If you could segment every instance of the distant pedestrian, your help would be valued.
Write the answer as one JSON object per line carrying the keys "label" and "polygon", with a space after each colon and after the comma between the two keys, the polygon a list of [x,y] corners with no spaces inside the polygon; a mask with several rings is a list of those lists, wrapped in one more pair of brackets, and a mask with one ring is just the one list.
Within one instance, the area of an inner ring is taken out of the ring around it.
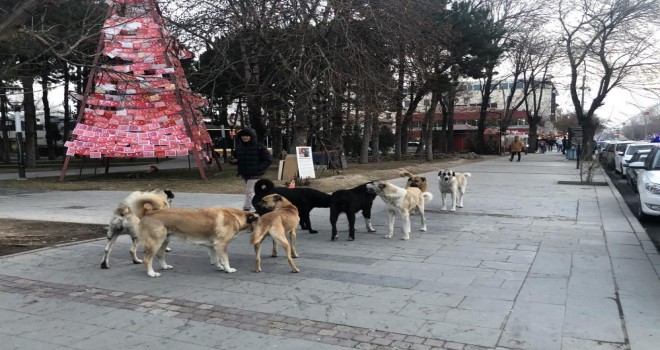
{"label": "distant pedestrian", "polygon": [[517,162],[520,162],[521,156],[521,152],[524,151],[525,147],[524,143],[520,140],[518,136],[515,136],[513,142],[510,147],[511,156],[510,157],[510,162],[512,162],[515,154],[516,155],[517,153]]}
{"label": "distant pedestrian", "polygon": [[558,139],[556,140],[557,148],[557,152],[558,152],[562,151],[563,153],[563,141],[562,139]]}
{"label": "distant pedestrian", "polygon": [[255,183],[261,178],[272,163],[272,157],[265,146],[257,142],[256,133],[253,129],[247,128],[238,132],[237,135],[240,139],[235,149],[232,153],[231,159],[229,159],[229,163],[238,165],[237,176],[241,176],[246,181],[245,194],[245,201],[242,209],[248,211],[252,211],[252,199],[255,195],[254,188]]}
{"label": "distant pedestrian", "polygon": [[562,140],[562,154],[565,154],[566,150],[566,149],[571,147],[570,143],[566,137],[565,135]]}

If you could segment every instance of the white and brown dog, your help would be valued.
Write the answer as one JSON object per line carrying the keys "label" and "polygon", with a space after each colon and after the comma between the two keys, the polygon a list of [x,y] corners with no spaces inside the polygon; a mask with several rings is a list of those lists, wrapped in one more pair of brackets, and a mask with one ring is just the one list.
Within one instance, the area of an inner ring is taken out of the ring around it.
{"label": "white and brown dog", "polygon": [[433,199],[433,195],[429,192],[423,192],[417,187],[410,187],[406,189],[397,186],[385,181],[376,181],[367,184],[368,188],[378,195],[385,203],[388,215],[388,233],[384,238],[392,238],[396,213],[399,213],[403,219],[403,228],[402,226],[403,235],[402,239],[407,241],[410,237],[411,228],[410,215],[410,211],[416,208],[420,212],[422,224],[421,231],[426,231],[425,212],[425,202]]}
{"label": "white and brown dog", "polygon": [[[279,194],[271,194],[262,198],[259,203],[260,207],[270,211],[262,215],[259,219],[252,222],[253,233],[251,239],[251,243],[253,244],[256,256],[254,272],[261,272],[261,259],[260,257],[261,245],[265,237],[270,235],[273,241],[272,256],[276,257],[278,256],[276,243],[281,245],[285,249],[288,261],[294,273],[300,272],[292,258],[300,257],[296,250],[296,229],[300,220],[298,210],[292,203],[283,196]],[[285,236],[289,232],[290,243]]]}
{"label": "white and brown dog", "polygon": [[443,211],[447,210],[447,207],[445,198],[447,194],[451,195],[451,201],[450,211],[455,211],[457,207],[459,208],[463,208],[463,200],[467,185],[468,179],[471,175],[470,173],[460,173],[447,169],[438,172],[438,180],[442,201],[442,206],[441,210]]}
{"label": "white and brown dog", "polygon": [[109,259],[112,248],[118,237],[123,234],[129,234],[132,240],[130,251],[131,258],[135,264],[141,264],[143,261],[137,257],[138,238],[137,233],[137,227],[139,223],[139,218],[135,213],[138,208],[131,207],[139,197],[150,196],[157,207],[170,207],[174,194],[168,189],[163,190],[157,189],[150,191],[135,191],[128,195],[117,207],[114,211],[110,222],[108,226],[107,237],[107,243],[105,247],[101,265],[103,269],[109,269]]}
{"label": "white and brown dog", "polygon": [[162,270],[168,270],[174,268],[165,262],[165,251],[171,236],[178,237],[190,242],[206,246],[212,263],[217,269],[230,273],[235,272],[235,269],[230,267],[227,251],[228,244],[242,231],[251,228],[251,222],[257,220],[259,215],[234,208],[175,209],[169,208],[156,209],[149,198],[137,198],[134,206],[143,209],[135,214],[141,219],[138,225],[138,236],[145,246],[144,263],[149,277],[157,277],[161,275],[153,270],[153,257],[158,256]]}

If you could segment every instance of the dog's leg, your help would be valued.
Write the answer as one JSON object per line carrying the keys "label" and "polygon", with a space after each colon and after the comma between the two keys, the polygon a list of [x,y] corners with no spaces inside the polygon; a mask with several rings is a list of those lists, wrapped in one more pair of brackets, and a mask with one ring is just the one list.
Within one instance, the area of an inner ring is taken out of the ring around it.
{"label": "dog's leg", "polygon": [[463,199],[465,188],[460,187],[458,191],[458,202],[457,207],[459,208],[463,208]]}
{"label": "dog's leg", "polygon": [[305,222],[305,228],[302,229],[307,229],[310,234],[314,234],[318,233],[318,231],[312,229],[311,223],[309,215],[309,212],[303,213],[305,212],[300,212],[300,223]]}
{"label": "dog's leg", "polygon": [[138,258],[137,253],[138,246],[139,242],[137,235],[131,235],[132,243],[131,242],[131,247],[129,251],[130,254],[134,264],[139,264],[143,263],[143,260]]}
{"label": "dog's leg", "polygon": [[373,227],[370,219],[371,215],[371,207],[372,209],[371,202],[369,205],[365,206],[363,210],[362,209],[362,214],[365,221],[366,228],[368,232],[376,232],[376,231]]}
{"label": "dog's leg", "polygon": [[420,231],[426,232],[427,230],[425,216],[425,204],[423,203],[418,207],[421,215],[421,219],[422,225]]}
{"label": "dog's leg", "polygon": [[272,250],[271,257],[278,257],[278,254],[276,241],[271,235],[272,243]]}
{"label": "dog's leg", "polygon": [[401,213],[403,220],[403,227],[402,225],[403,235],[402,240],[408,240],[410,239],[411,225],[410,219],[410,215],[409,211],[402,211]]}
{"label": "dog's leg", "polygon": [[396,211],[392,209],[387,209],[388,217],[388,234],[384,237],[388,239],[392,238],[394,229]]}
{"label": "dog's leg", "polygon": [[219,262],[219,257],[216,253],[216,250],[213,245],[211,245],[207,247],[208,249],[208,253],[211,265],[215,266],[219,269],[221,269],[220,260]]}
{"label": "dog's leg", "polygon": [[215,260],[219,262],[216,266],[219,270],[223,270],[228,273],[232,273],[236,271],[236,269],[230,267],[229,262],[227,251],[227,244],[223,243],[224,242],[220,242],[214,245],[215,251],[215,255],[218,256],[219,254],[219,259]]}
{"label": "dog's leg", "polygon": [[258,242],[254,243],[255,259],[255,267],[254,272],[261,272],[261,260],[260,256],[262,240]]}
{"label": "dog's leg", "polygon": [[109,268],[109,257],[112,250],[112,247],[114,244],[119,235],[118,233],[112,233],[111,237],[108,238],[108,241],[104,249],[104,253],[102,261],[101,266],[104,270]]}
{"label": "dog's leg", "polygon": [[442,211],[446,211],[446,198],[445,198],[447,193],[443,192],[441,192],[442,205],[441,210]]}
{"label": "dog's leg", "polygon": [[451,203],[451,207],[450,211],[454,212],[456,209],[458,199],[457,190],[452,189],[451,194],[451,198],[452,202]]}
{"label": "dog's leg", "polygon": [[337,229],[336,224],[338,220],[339,212],[339,211],[333,208],[331,208],[330,217],[330,221],[332,229],[331,237],[331,241],[336,241],[337,239]]}
{"label": "dog's leg", "polygon": [[354,241],[355,237],[355,213],[351,212],[346,212],[347,220],[348,218],[349,228],[349,235],[348,240],[350,241]]}
{"label": "dog's leg", "polygon": [[148,277],[158,277],[162,275],[154,271],[153,268],[153,258],[156,253],[156,247],[158,247],[157,242],[151,242],[145,243],[145,250],[143,262],[147,270]]}
{"label": "dog's leg", "polygon": [[287,259],[292,269],[292,272],[296,273],[300,270],[296,267],[295,263],[292,258],[292,250],[290,245],[286,238],[286,231],[285,233],[283,229],[279,232],[271,232],[271,236],[278,241],[279,244],[284,248],[286,253]]}
{"label": "dog's leg", "polygon": [[291,254],[293,258],[298,258],[299,256],[299,254],[297,252],[296,247],[297,233],[295,228],[290,231],[289,236],[290,243],[291,249]]}
{"label": "dog's leg", "polygon": [[169,239],[166,239],[161,245],[157,253],[157,257],[158,257],[161,267],[161,269],[165,270],[169,270],[174,268],[174,266],[170,265],[167,264],[165,260],[165,255],[166,249],[169,243]]}

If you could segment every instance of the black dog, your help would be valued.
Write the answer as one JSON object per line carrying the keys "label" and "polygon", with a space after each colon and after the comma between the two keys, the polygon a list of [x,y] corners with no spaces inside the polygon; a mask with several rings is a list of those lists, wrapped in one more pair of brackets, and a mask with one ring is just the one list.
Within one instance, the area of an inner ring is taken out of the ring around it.
{"label": "black dog", "polygon": [[365,220],[366,227],[368,232],[375,232],[370,222],[371,210],[373,202],[377,195],[367,189],[367,184],[363,184],[350,189],[338,190],[332,193],[330,209],[330,220],[332,227],[332,232],[331,241],[337,241],[337,232],[336,223],[341,212],[346,213],[349,224],[349,242],[355,239],[355,215],[360,209]]}
{"label": "black dog", "polygon": [[273,182],[267,179],[260,179],[255,184],[255,195],[252,200],[252,204],[260,216],[270,211],[259,206],[259,203],[264,196],[275,193],[283,196],[298,208],[301,228],[310,232],[308,233],[317,233],[318,231],[312,229],[309,215],[312,209],[318,207],[325,208],[330,207],[330,202],[331,196],[328,194],[315,189],[299,187],[294,188],[276,187]]}

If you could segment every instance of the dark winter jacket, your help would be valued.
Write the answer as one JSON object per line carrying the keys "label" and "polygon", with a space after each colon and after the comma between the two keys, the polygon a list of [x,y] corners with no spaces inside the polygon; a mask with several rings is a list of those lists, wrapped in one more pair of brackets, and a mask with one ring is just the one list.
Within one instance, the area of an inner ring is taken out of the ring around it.
{"label": "dark winter jacket", "polygon": [[[238,176],[240,176],[247,180],[248,179],[260,178],[272,163],[272,157],[265,146],[258,143],[256,133],[253,129],[247,128],[242,130],[237,134],[238,142],[235,149],[232,154],[232,158],[229,163],[238,164]],[[251,136],[251,140],[246,143],[242,141],[240,137],[247,134]]]}

